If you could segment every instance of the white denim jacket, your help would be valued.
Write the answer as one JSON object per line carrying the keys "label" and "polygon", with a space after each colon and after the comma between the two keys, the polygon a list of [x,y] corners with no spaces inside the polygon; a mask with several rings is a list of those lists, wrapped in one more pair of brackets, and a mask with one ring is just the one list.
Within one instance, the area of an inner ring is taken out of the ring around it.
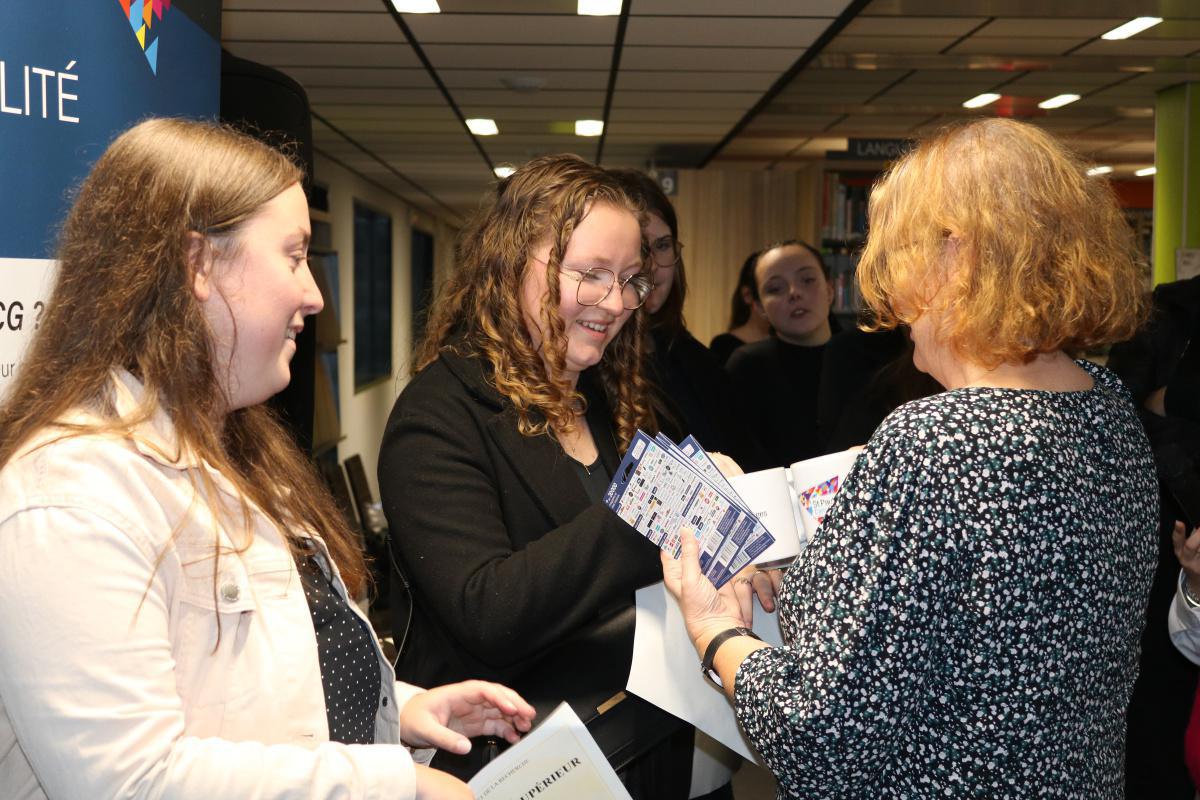
{"label": "white denim jacket", "polygon": [[[252,545],[239,555],[232,551],[246,542],[236,489],[225,477],[187,452],[179,456],[173,426],[162,412],[129,439],[116,435],[39,436],[0,471],[0,796],[3,800],[133,798],[212,800],[216,798],[413,798],[413,754],[400,744],[399,709],[420,689],[396,682],[391,667],[376,644],[383,690],[376,718],[376,746],[329,743],[315,632],[297,569],[278,529],[252,505]],[[114,374],[112,398],[118,414],[129,416],[142,396],[142,386],[128,373]],[[228,515],[216,520],[193,486],[189,466],[210,478]],[[214,574],[214,542],[219,538],[223,551]],[[81,411],[69,415],[72,422],[93,419]],[[419,762],[432,757],[432,750],[416,753]]]}

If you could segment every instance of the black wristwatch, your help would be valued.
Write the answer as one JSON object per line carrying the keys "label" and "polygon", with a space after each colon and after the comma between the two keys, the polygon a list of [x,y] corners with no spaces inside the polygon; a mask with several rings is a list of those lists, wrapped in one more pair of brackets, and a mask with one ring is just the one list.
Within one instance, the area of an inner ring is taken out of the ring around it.
{"label": "black wristwatch", "polygon": [[762,641],[751,629],[743,627],[735,627],[724,631],[714,636],[706,648],[701,664],[702,674],[716,686],[723,689],[723,685],[719,675],[713,665],[716,653],[721,645],[731,638],[739,636],[748,636],[756,640]]}

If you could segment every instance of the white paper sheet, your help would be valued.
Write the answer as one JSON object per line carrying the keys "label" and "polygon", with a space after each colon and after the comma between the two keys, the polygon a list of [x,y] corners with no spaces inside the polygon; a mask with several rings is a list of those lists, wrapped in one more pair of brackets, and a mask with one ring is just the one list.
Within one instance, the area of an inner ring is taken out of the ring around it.
{"label": "white paper sheet", "polygon": [[532,731],[480,770],[468,783],[478,800],[515,800],[534,796],[539,800],[632,800],[585,726],[567,703],[562,703]]}
{"label": "white paper sheet", "polygon": [[[748,760],[762,763],[738,727],[732,706],[723,693],[702,676],[698,657],[687,633],[679,605],[661,582],[641,589],[636,594],[636,625],[631,672],[627,686],[627,690],[687,722]],[[764,613],[755,600],[754,632],[768,643],[780,647],[782,638],[775,614]]]}

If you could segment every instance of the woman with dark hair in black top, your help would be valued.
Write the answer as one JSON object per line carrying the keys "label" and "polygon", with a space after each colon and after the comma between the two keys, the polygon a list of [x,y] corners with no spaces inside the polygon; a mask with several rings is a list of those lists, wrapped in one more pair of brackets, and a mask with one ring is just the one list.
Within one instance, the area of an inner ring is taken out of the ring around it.
{"label": "woman with dark hair in black top", "polygon": [[715,336],[709,344],[709,348],[713,355],[722,365],[726,364],[734,351],[744,345],[763,340],[769,336],[771,331],[770,325],[764,315],[754,310],[754,267],[760,251],[755,251],[748,256],[740,270],[738,281],[731,298],[729,330]]}
{"label": "woman with dark hair in black top", "polygon": [[643,237],[649,250],[652,290],[645,303],[650,325],[651,376],[657,388],[655,410],[661,430],[677,442],[691,433],[707,450],[725,453],[749,470],[769,466],[766,454],[747,424],[745,409],[720,363],[687,329],[683,313],[687,284],[675,211],[669,200],[650,176],[636,170],[616,169],[610,171],[630,195],[641,201],[646,210],[642,226]]}
{"label": "woman with dark hair in black top", "polygon": [[768,319],[774,331],[767,339],[739,348],[730,358],[726,369],[749,407],[751,427],[768,450],[769,466],[782,466],[823,453],[817,427],[817,399],[825,348],[837,323],[830,316],[833,292],[828,269],[818,251],[802,241],[786,240],[762,250],[754,265],[754,307]]}

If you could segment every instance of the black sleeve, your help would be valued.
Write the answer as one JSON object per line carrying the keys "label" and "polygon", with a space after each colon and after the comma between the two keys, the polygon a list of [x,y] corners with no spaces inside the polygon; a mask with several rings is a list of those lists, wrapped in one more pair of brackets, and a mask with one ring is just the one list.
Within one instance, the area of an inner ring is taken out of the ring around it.
{"label": "black sleeve", "polygon": [[[384,436],[379,465],[381,496],[396,549],[418,598],[466,651],[499,671],[555,644],[605,610],[629,601],[637,588],[662,578],[656,548],[601,504],[591,506],[570,521],[517,550],[504,520],[495,470],[482,440],[487,433],[463,405],[436,392],[415,392],[399,401]],[[577,479],[563,468],[567,479]]]}
{"label": "black sleeve", "polygon": [[1138,408],[1142,409],[1147,396],[1166,385],[1187,341],[1187,332],[1181,329],[1181,321],[1162,302],[1161,288],[1154,296],[1154,311],[1150,320],[1132,339],[1112,346],[1106,366],[1118,376],[1130,391]]}
{"label": "black sleeve", "polygon": [[720,365],[726,365],[731,356],[743,343],[741,340],[729,333],[723,333],[715,336],[711,341],[709,345],[709,349],[715,359]]}

